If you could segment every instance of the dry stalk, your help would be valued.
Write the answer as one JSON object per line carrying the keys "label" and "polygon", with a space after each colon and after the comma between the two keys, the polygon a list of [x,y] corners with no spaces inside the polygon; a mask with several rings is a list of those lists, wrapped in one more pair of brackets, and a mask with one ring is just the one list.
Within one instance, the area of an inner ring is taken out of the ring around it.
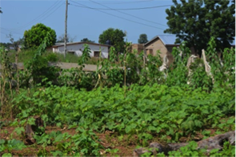
{"label": "dry stalk", "polygon": [[125,55],[124,68],[124,97],[126,97],[126,53]]}
{"label": "dry stalk", "polygon": [[[2,81],[2,82],[0,82],[1,85],[2,83],[3,82],[3,86],[1,86],[1,113],[3,117],[4,114],[4,107],[6,99],[5,95],[6,97],[5,91],[6,81],[4,75],[4,74],[1,75]],[[5,66],[3,64],[2,68],[3,66],[2,70],[3,68],[3,72],[5,70]]]}
{"label": "dry stalk", "polygon": [[19,90],[19,79],[18,66],[18,52],[19,54],[18,50],[15,57],[16,69],[17,82],[17,86],[16,91],[18,94]]}

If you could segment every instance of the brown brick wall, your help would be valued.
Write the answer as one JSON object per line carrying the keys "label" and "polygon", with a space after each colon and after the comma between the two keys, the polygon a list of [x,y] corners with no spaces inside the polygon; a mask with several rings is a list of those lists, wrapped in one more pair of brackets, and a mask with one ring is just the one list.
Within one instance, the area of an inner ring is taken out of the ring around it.
{"label": "brown brick wall", "polygon": [[139,55],[143,50],[144,52],[144,45],[142,44],[132,44],[132,49],[131,50],[132,52],[137,51]]}

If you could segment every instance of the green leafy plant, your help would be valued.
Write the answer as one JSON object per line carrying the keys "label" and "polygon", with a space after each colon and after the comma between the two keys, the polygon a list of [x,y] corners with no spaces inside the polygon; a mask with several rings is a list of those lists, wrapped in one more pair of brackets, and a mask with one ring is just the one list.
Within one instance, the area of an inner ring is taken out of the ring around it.
{"label": "green leafy plant", "polygon": [[44,54],[47,46],[48,46],[50,35],[50,33],[47,33],[47,34],[35,53],[33,58],[24,64],[26,68],[31,74],[28,79],[29,81],[32,76],[34,83],[42,83],[42,80],[46,78],[48,78],[48,81],[56,81],[57,77],[58,77],[57,74],[59,71],[60,70],[56,67],[52,67],[48,65],[48,61],[46,57],[43,56],[43,52]]}

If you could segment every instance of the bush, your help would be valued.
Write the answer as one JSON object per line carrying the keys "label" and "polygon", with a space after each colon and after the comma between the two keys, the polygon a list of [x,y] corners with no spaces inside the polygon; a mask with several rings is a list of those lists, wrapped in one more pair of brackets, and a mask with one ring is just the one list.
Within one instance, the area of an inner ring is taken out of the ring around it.
{"label": "bush", "polygon": [[58,60],[58,58],[56,54],[54,53],[48,53],[46,57],[47,60],[51,62],[57,62]]}

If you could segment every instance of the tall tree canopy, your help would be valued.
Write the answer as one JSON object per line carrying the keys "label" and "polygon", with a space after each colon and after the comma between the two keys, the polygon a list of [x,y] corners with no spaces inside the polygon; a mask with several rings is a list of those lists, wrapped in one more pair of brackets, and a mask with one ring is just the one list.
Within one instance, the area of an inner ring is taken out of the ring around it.
{"label": "tall tree canopy", "polygon": [[144,44],[148,42],[147,35],[145,34],[140,34],[138,41],[139,44]]}
{"label": "tall tree canopy", "polygon": [[49,47],[55,44],[56,40],[56,34],[55,30],[54,30],[49,27],[48,27],[41,23],[34,25],[31,29],[24,32],[24,43],[26,48],[33,48],[39,46],[43,41],[47,34],[48,31],[50,34],[49,40],[49,44],[46,46]]}
{"label": "tall tree canopy", "polygon": [[[63,34],[59,36],[56,42],[59,43],[64,43],[65,35]],[[75,38],[76,37],[72,38],[68,33],[67,36],[67,42],[73,42]]]}
{"label": "tall tree canopy", "polygon": [[89,38],[84,38],[80,41],[83,42],[88,42],[93,43],[96,42],[88,39]]}
{"label": "tall tree canopy", "polygon": [[119,51],[119,53],[124,51],[125,41],[124,43],[124,38],[126,35],[122,30],[110,28],[104,31],[103,32],[99,37],[99,43],[103,44],[107,44],[109,43],[112,47],[113,45],[118,53]]}
{"label": "tall tree canopy", "polygon": [[177,40],[176,38],[176,43],[181,43],[182,41],[186,41],[187,46],[193,47],[196,52],[200,53],[201,49],[205,49],[211,37],[215,38],[217,45],[216,49],[219,50],[223,49],[225,47],[229,47],[231,42],[234,40],[235,32],[235,1],[230,2],[230,0],[182,0],[178,4],[177,0],[173,0],[174,6],[171,6],[171,8],[166,10],[167,15],[166,19],[168,20],[167,24],[170,27],[163,32],[168,33],[176,34]]}

